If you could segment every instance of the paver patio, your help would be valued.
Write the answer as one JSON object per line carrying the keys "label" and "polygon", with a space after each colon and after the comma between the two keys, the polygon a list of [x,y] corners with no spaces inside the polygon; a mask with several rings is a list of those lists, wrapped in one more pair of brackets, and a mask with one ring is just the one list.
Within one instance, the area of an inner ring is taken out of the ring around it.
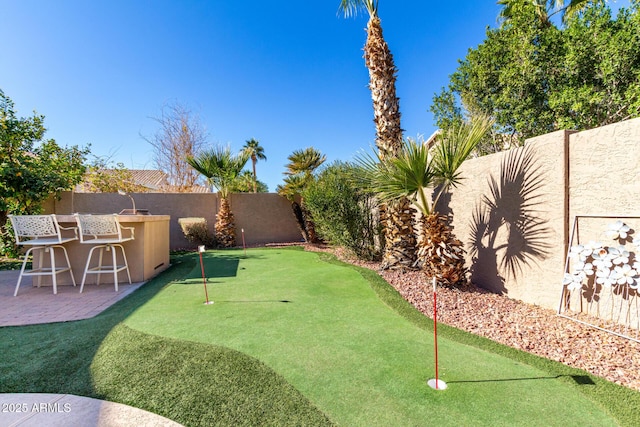
{"label": "paver patio", "polygon": [[79,293],[80,285],[75,287],[71,285],[58,286],[58,293],[54,296],[51,286],[41,286],[40,288],[32,286],[30,278],[24,278],[17,296],[13,296],[19,273],[16,269],[7,271],[0,271],[0,326],[15,326],[57,322],[79,320],[94,317],[118,301],[122,299],[140,287],[144,282],[130,284],[126,283],[119,283],[119,291],[115,293],[113,284],[103,284],[98,286],[94,284],[86,284],[83,293]]}

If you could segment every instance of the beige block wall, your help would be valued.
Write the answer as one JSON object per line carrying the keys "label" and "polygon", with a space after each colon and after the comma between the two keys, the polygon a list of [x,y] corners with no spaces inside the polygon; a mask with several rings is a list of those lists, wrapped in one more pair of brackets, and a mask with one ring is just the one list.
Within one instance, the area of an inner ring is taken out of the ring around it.
{"label": "beige block wall", "polygon": [[[297,227],[289,201],[275,193],[259,193],[257,194],[232,194],[231,204],[236,220],[238,245],[242,244],[241,228],[245,228],[245,241],[247,245],[301,241],[301,235]],[[147,209],[152,215],[170,215],[170,249],[196,248],[195,244],[189,242],[185,239],[178,220],[185,217],[202,217],[206,219],[209,229],[213,233],[216,215],[219,207],[217,193],[137,193],[132,195],[137,209]],[[114,193],[78,193],[64,192],[60,200],[50,199],[45,205],[45,213],[70,214],[75,212],[84,213],[116,213],[124,209],[132,209],[132,204],[130,198]]]}
{"label": "beige block wall", "polygon": [[[572,135],[569,140],[570,160],[569,164],[570,176],[569,184],[570,216],[571,225],[576,216],[588,215],[603,216],[640,216],[640,117]],[[604,231],[613,219],[580,218],[575,243],[593,240],[608,243]],[[626,222],[640,233],[640,219],[628,219]]]}
{"label": "beige block wall", "polygon": [[461,186],[452,190],[448,208],[444,207],[443,212],[451,212],[454,231],[464,244],[467,252],[467,265],[470,269],[472,281],[483,288],[531,303],[550,308],[557,308],[561,291],[561,280],[563,275],[567,217],[566,210],[565,190],[567,178],[565,165],[568,133],[563,130],[529,140],[524,147],[466,161],[461,168],[465,180]]}
{"label": "beige block wall", "polygon": [[240,193],[231,195],[231,205],[237,227],[236,239],[239,245],[242,243],[241,229],[245,230],[245,239],[247,244],[262,244],[282,242],[302,242],[302,236],[297,226],[290,202],[285,198],[273,193]]}

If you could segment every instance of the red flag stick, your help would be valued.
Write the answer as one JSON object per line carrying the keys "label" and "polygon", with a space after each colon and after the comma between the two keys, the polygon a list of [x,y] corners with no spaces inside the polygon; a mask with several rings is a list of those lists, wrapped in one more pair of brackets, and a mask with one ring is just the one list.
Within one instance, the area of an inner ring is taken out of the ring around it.
{"label": "red flag stick", "polygon": [[244,230],[242,227],[241,231],[243,244],[244,254],[246,257],[246,250],[245,237]]}
{"label": "red flag stick", "polygon": [[436,279],[434,276],[432,281],[433,285],[433,306],[434,314],[433,318],[434,322],[434,342],[435,364],[435,379],[428,380],[428,385],[433,388],[437,390],[443,390],[447,388],[447,384],[443,381],[439,380],[438,369],[438,355],[437,332],[437,298],[436,283]]}
{"label": "red flag stick", "polygon": [[202,254],[205,250],[205,246],[202,245],[198,247],[198,248],[200,260],[202,275],[206,301],[205,300],[205,305],[213,304],[213,301],[209,301],[208,296],[204,267],[203,262]]}

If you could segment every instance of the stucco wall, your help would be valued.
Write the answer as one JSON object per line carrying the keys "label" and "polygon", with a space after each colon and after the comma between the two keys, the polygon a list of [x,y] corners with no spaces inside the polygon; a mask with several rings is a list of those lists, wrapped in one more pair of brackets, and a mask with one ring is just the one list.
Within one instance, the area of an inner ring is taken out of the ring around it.
{"label": "stucco wall", "polygon": [[[575,216],[587,215],[606,216],[640,216],[640,118],[638,118],[571,135],[569,146],[570,154],[569,170],[571,171],[569,183],[570,217],[572,223]],[[600,219],[583,218],[579,221],[576,239],[583,243],[590,240],[605,241],[603,233],[612,219]],[[632,228],[640,228],[640,220],[628,220]]]}
{"label": "stucco wall", "polygon": [[[245,230],[245,241],[247,245],[301,241],[301,236],[292,213],[290,203],[284,198],[274,193],[260,193],[256,194],[232,194],[231,204],[236,220],[238,245],[242,244],[241,228]],[[194,248],[195,246],[184,238],[178,219],[185,217],[204,217],[212,234],[218,209],[217,194],[213,193],[132,193],[137,209],[146,209],[152,214],[170,215],[170,241],[171,249]],[[77,193],[65,192],[60,200],[50,200],[45,206],[45,212],[58,214],[85,213],[116,213],[124,209],[132,209],[132,204],[130,198],[114,193]]]}
{"label": "stucco wall", "polygon": [[241,230],[244,229],[247,244],[263,244],[277,242],[299,242],[303,240],[295,220],[290,202],[285,198],[273,193],[259,193],[255,194],[245,193],[239,193],[231,195],[231,206],[235,217],[237,233],[236,238],[239,245],[242,241]]}
{"label": "stucco wall", "polygon": [[563,273],[567,215],[564,194],[567,180],[565,164],[568,133],[563,130],[529,140],[524,147],[466,161],[461,169],[464,180],[462,185],[452,191],[449,199],[439,206],[439,210],[451,215],[455,233],[465,244],[472,281],[482,287],[513,298],[548,307],[557,307],[561,289],[560,285]]}
{"label": "stucco wall", "polygon": [[[472,281],[483,287],[510,297],[554,309],[558,308],[567,249],[575,215],[609,215],[640,216],[640,118],[595,129],[581,132],[560,131],[530,139],[523,147],[467,161],[460,169],[467,180],[446,199],[440,210],[451,215],[455,233],[465,244]],[[581,220],[578,235],[581,242],[602,237],[603,231],[610,219],[600,220]]]}

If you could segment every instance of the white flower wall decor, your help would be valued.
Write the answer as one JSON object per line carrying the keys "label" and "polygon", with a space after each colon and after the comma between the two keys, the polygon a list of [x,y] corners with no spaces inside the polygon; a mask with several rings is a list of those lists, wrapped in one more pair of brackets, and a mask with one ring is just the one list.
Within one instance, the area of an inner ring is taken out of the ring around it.
{"label": "white flower wall decor", "polygon": [[567,266],[563,279],[563,296],[558,314],[575,317],[582,314],[624,327],[624,334],[616,333],[638,341],[640,326],[640,236],[635,236],[635,231],[624,221],[619,219],[610,223],[602,234],[608,241],[590,241],[586,243],[572,245],[569,249],[567,257]]}

